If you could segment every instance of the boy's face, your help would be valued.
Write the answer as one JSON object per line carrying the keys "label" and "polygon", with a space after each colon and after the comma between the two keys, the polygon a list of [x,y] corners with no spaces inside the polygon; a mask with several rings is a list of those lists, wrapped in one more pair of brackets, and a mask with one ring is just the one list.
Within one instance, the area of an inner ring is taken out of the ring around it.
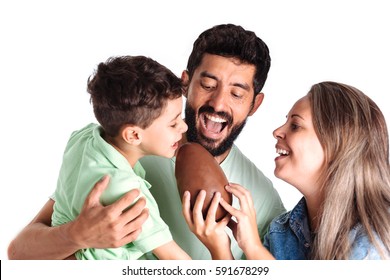
{"label": "boy's face", "polygon": [[168,101],[166,106],[159,117],[148,127],[143,132],[142,148],[146,155],[156,155],[170,158],[174,156],[176,151],[179,146],[179,142],[182,138],[182,134],[186,132],[188,128],[182,117],[182,97]]}
{"label": "boy's face", "polygon": [[262,102],[263,94],[259,93],[254,100],[254,95],[253,80],[255,72],[255,66],[247,64],[241,63],[236,59],[223,57],[217,55],[205,54],[200,65],[195,71],[191,80],[192,81],[188,81],[188,74],[183,73],[183,82],[188,85],[186,108],[186,121],[189,127],[187,134],[188,141],[198,142],[208,149],[215,156],[219,156],[223,159],[244,126],[248,116],[253,114]]}

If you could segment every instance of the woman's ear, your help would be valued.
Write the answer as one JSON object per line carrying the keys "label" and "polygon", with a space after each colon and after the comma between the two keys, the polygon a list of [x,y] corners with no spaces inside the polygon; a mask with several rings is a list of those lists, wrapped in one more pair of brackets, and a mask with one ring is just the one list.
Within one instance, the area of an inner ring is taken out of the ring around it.
{"label": "woman's ear", "polygon": [[126,143],[133,145],[139,145],[142,141],[142,132],[141,134],[142,129],[140,127],[136,126],[129,126],[131,125],[127,126],[122,130],[122,137]]}

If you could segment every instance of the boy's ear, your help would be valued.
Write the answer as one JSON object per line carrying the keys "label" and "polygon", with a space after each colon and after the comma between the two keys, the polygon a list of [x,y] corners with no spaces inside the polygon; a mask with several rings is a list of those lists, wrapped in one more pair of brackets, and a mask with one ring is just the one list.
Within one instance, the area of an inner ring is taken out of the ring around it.
{"label": "boy's ear", "polygon": [[128,143],[132,145],[139,145],[142,141],[141,127],[129,125],[122,130],[122,138]]}
{"label": "boy's ear", "polygon": [[189,79],[189,75],[187,70],[185,70],[182,72],[181,79],[182,83],[185,89],[184,92],[184,96],[187,97],[188,93]]}

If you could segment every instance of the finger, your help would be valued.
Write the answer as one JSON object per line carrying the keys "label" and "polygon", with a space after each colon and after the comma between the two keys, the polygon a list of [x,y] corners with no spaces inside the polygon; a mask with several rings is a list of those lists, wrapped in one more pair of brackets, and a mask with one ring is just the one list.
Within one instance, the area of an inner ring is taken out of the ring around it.
{"label": "finger", "polygon": [[190,193],[187,191],[185,191],[183,195],[182,204],[182,213],[187,223],[190,227],[190,229],[193,225],[193,221],[190,206]]}
{"label": "finger", "polygon": [[231,213],[230,215],[229,213],[225,215],[218,223],[218,225],[225,227],[226,227],[231,219],[232,215],[231,217]]}
{"label": "finger", "polygon": [[149,216],[149,209],[145,208],[146,209],[143,209],[141,213],[124,226],[124,234],[127,235],[132,232],[142,227],[142,226]]}
{"label": "finger", "polygon": [[240,205],[241,210],[248,213],[252,210],[254,205],[252,199],[251,195],[249,191],[243,187],[237,184],[230,183],[229,185],[225,186],[225,189],[230,192],[234,195],[239,199]]}
{"label": "finger", "polygon": [[141,197],[137,202],[133,204],[130,208],[123,212],[122,213],[120,218],[122,223],[126,224],[130,222],[134,219],[141,214],[141,213],[145,208],[146,204],[146,200],[145,197]]}
{"label": "finger", "polygon": [[130,222],[124,227],[123,228],[123,233],[124,235],[120,241],[122,244],[118,246],[123,246],[123,245],[128,243],[134,241],[139,234],[142,230],[142,226],[149,216],[149,211],[146,207],[138,217],[137,217]]}
{"label": "finger", "polygon": [[198,194],[196,200],[194,204],[193,211],[193,220],[194,224],[198,224],[199,225],[204,224],[204,220],[202,211],[206,195],[206,191],[205,190],[201,190]]}
{"label": "finger", "polygon": [[240,185],[233,183],[229,183],[229,184],[225,186],[225,189],[233,194],[238,197],[246,196],[246,194],[247,190],[243,187]]}
{"label": "finger", "polygon": [[237,228],[237,222],[236,222],[233,220],[231,218],[227,225],[232,231],[234,236],[236,236]]}
{"label": "finger", "polygon": [[115,202],[108,206],[112,212],[119,216],[125,210],[134,203],[135,199],[140,195],[140,190],[138,189],[132,189]]}
{"label": "finger", "polygon": [[208,210],[206,217],[206,223],[215,223],[216,218],[216,214],[219,204],[221,196],[221,193],[219,192],[215,192],[211,203]]}
{"label": "finger", "polygon": [[142,231],[142,228],[140,228],[138,229],[134,231],[133,231],[124,237],[121,241],[122,245],[119,246],[124,246],[124,245],[132,242],[137,239],[137,238]]}
{"label": "finger", "polygon": [[100,202],[100,198],[103,192],[108,186],[110,179],[111,178],[107,175],[105,175],[96,183],[91,191],[88,196],[87,196],[83,206],[88,208],[97,205],[101,205]]}
{"label": "finger", "polygon": [[237,209],[232,206],[222,198],[220,200],[220,204],[228,213],[237,218],[238,218],[242,215],[241,214],[240,210]]}

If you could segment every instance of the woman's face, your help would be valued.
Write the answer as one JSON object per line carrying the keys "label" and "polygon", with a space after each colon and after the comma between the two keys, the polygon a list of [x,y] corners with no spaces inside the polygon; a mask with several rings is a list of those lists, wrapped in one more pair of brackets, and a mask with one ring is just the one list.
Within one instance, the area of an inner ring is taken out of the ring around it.
{"label": "woman's face", "polygon": [[283,180],[296,187],[305,196],[316,190],[319,185],[318,182],[325,160],[324,152],[313,126],[311,109],[309,99],[305,96],[296,102],[287,116],[287,120],[285,124],[275,130],[273,134],[277,140],[276,151],[279,155],[275,159],[275,176]]}

